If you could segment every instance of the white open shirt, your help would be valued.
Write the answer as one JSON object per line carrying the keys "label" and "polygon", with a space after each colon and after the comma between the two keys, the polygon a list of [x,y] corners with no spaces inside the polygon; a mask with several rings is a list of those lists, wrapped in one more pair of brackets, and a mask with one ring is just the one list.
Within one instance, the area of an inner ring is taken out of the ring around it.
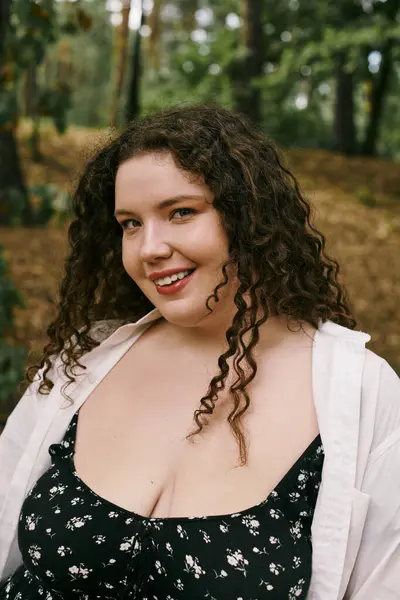
{"label": "white open shirt", "polygon": [[[400,379],[385,360],[364,347],[371,338],[368,334],[351,330],[328,321],[320,324],[314,339],[312,369],[314,399],[325,456],[321,484],[312,526],[313,556],[312,577],[307,600],[400,600]],[[22,562],[17,541],[18,518],[24,499],[37,480],[50,466],[49,445],[61,442],[71,418],[93,390],[147,328],[162,315],[155,309],[135,323],[119,326],[113,321],[103,321],[96,324],[94,331],[101,344],[80,360],[87,368],[66,391],[75,400],[72,405],[61,395],[61,387],[66,380],[58,357],[50,375],[55,384],[49,395],[37,394],[40,371],[12,413],[0,438],[0,580],[12,573]]]}

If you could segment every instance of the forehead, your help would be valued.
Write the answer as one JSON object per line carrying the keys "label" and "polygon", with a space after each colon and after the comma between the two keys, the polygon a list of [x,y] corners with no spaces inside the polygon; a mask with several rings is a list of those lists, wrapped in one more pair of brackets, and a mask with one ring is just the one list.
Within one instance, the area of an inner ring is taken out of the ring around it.
{"label": "forehead", "polygon": [[201,178],[189,174],[178,168],[170,154],[143,154],[130,159],[122,164],[117,171],[115,186],[115,202],[117,207],[119,202],[124,201],[128,198],[133,201],[147,199],[160,200],[178,194],[192,194],[197,190],[209,195],[209,189]]}

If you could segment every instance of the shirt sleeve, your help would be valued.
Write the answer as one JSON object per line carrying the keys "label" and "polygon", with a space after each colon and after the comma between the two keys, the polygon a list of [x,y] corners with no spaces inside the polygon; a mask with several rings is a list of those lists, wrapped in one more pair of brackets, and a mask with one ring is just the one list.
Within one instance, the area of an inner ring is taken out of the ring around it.
{"label": "shirt sleeve", "polygon": [[366,521],[356,562],[344,600],[400,600],[400,379],[387,362],[383,361],[381,370],[374,437],[380,441],[369,456],[362,487],[363,492],[371,497]]}
{"label": "shirt sleeve", "polygon": [[[43,374],[45,366],[36,373],[34,381],[30,385],[25,392],[8,418],[3,431],[0,436],[0,518],[2,513],[6,492],[20,460],[41,413],[41,409],[45,407],[49,397],[38,392],[39,385],[43,379]],[[47,374],[53,379],[54,365]]]}

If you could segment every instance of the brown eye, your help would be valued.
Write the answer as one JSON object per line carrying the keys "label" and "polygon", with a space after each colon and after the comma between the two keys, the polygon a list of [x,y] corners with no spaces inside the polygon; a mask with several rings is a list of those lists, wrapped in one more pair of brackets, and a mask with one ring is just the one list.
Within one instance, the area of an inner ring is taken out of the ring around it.
{"label": "brown eye", "polygon": [[184,218],[185,216],[189,216],[196,213],[197,212],[193,209],[189,208],[180,208],[173,211],[172,216],[173,216],[177,213],[184,211],[188,211],[189,213],[189,215],[182,215],[184,216],[180,218]]}
{"label": "brown eye", "polygon": [[133,219],[126,219],[120,223],[123,230],[130,230],[134,229],[134,227],[130,227],[129,228],[128,223],[136,223],[138,222]]}

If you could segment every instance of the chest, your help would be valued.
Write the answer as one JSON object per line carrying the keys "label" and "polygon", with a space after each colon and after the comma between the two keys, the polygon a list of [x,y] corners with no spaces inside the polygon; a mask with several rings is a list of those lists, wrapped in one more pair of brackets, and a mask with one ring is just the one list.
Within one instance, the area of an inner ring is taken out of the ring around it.
{"label": "chest", "polygon": [[207,423],[200,434],[188,440],[186,436],[197,428],[193,416],[207,392],[212,377],[219,372],[217,359],[201,358],[179,348],[172,349],[156,343],[156,339],[150,336],[133,346],[93,391],[80,410],[76,444],[75,466],[79,475],[96,493],[122,507],[146,516],[186,516],[221,514],[239,511],[261,502],[274,488],[319,432],[313,403],[311,347],[303,344],[281,352],[258,357],[258,372],[252,383],[245,387],[250,396],[250,405],[242,419],[243,429],[248,445],[248,464],[238,468],[238,446],[227,419],[234,406],[234,400],[228,389],[237,377],[231,368],[224,389],[220,392],[212,415],[207,415]]}

